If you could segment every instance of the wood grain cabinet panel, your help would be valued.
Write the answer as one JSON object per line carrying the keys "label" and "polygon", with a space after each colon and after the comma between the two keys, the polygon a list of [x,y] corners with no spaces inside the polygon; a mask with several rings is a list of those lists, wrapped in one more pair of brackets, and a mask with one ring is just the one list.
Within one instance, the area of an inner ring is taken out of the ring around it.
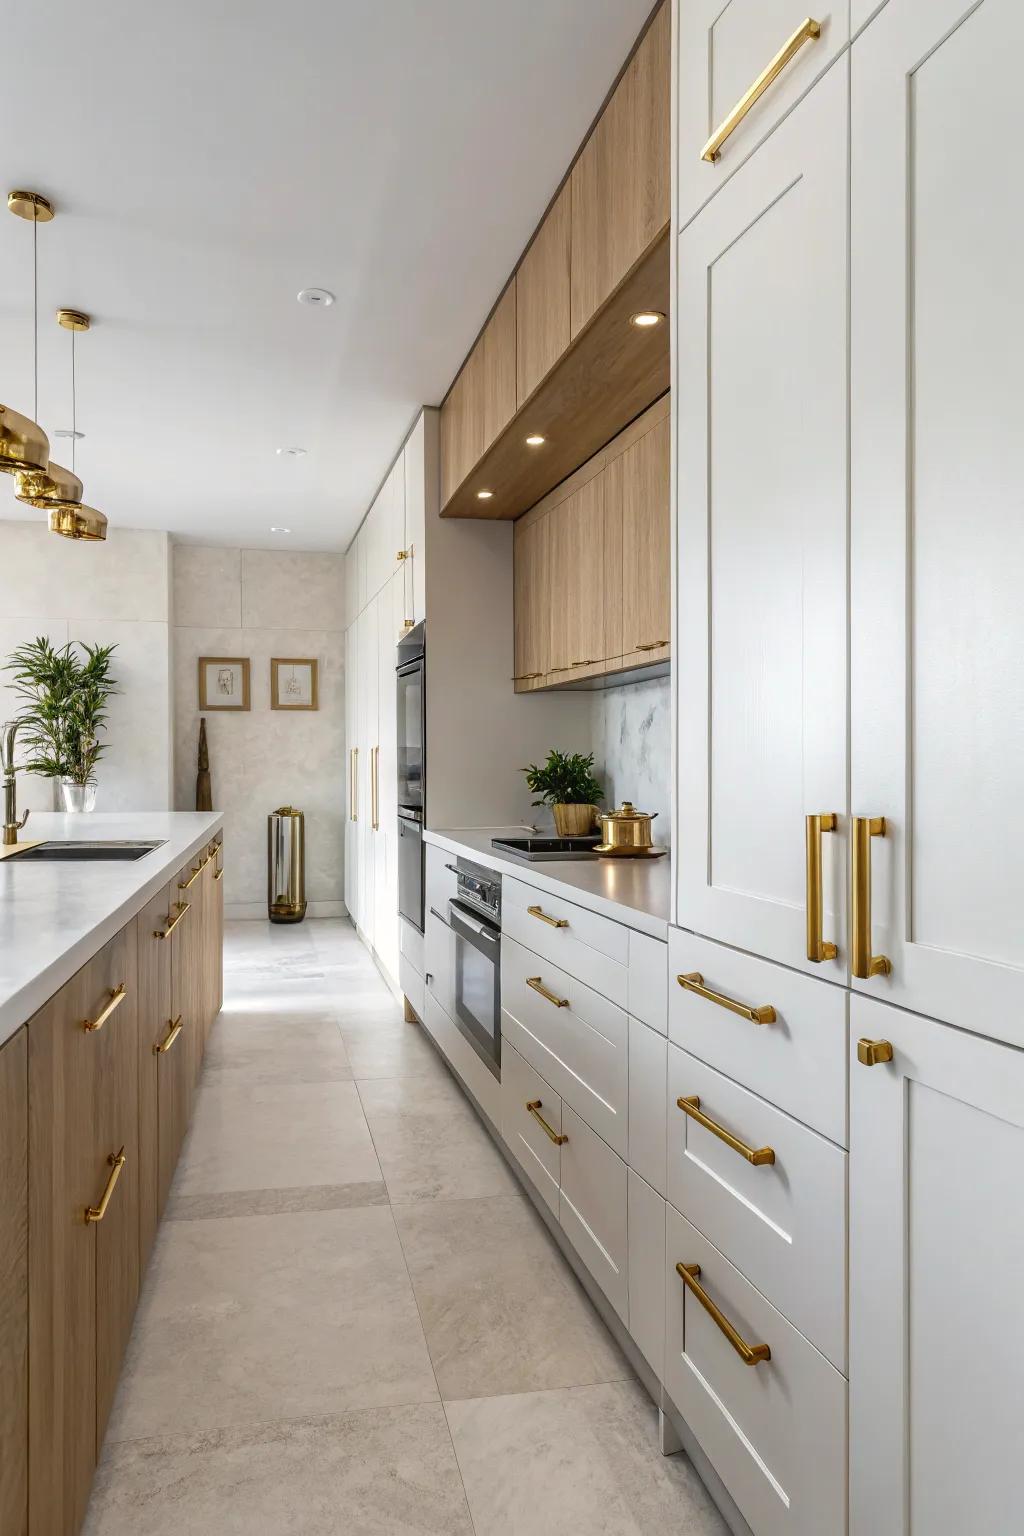
{"label": "wood grain cabinet panel", "polygon": [[203,1003],[203,952],[204,886],[202,864],[205,853],[200,853],[179,873],[177,881],[177,899],[186,909],[174,934],[171,971],[171,1017],[181,1017],[183,1026],[181,1041],[188,1061],[186,1076],[190,1113],[192,1096],[201,1068],[204,1044]]}
{"label": "wood grain cabinet panel", "polygon": [[28,1452],[28,1279],[27,1256],[28,1234],[27,1149],[27,1032],[23,1029],[0,1049],[0,1530],[7,1536],[25,1536],[27,1525]]}
{"label": "wood grain cabinet panel", "polygon": [[441,408],[440,417],[442,503],[448,500],[484,452],[484,358],[481,338],[470,353]]}
{"label": "wood grain cabinet panel", "polygon": [[531,522],[517,522],[514,531],[514,628],[515,684],[518,692],[543,685],[551,666],[551,633],[549,597],[551,586],[551,522],[547,516]]}
{"label": "wood grain cabinet panel", "polygon": [[516,341],[517,313],[516,283],[513,279],[508,285],[485,328],[481,339],[483,380],[483,452],[491,445],[516,412]]}
{"label": "wood grain cabinet panel", "polygon": [[138,950],[139,1231],[140,1264],[144,1269],[153,1245],[162,1208],[160,1168],[160,1084],[163,1056],[156,1053],[156,1047],[167,1038],[171,1015],[171,949],[176,937],[173,930],[165,940],[157,936],[166,932],[174,914],[176,887],[172,884],[162,889],[143,909],[137,918]]}
{"label": "wood grain cabinet panel", "polygon": [[516,281],[516,334],[517,406],[521,407],[570,344],[571,183],[567,182],[549,211],[517,270]]}
{"label": "wood grain cabinet panel", "polygon": [[670,9],[666,2],[656,14],[571,172],[571,337],[575,338],[670,220]]}
{"label": "wood grain cabinet panel", "polygon": [[594,477],[548,515],[551,522],[551,583],[547,593],[551,627],[551,670],[588,677],[605,659],[604,596],[603,592],[604,486],[601,477]]}
{"label": "wood grain cabinet panel", "polygon": [[626,451],[621,460],[622,498],[622,641],[617,654],[636,652],[636,661],[658,660],[670,653],[671,597],[670,532],[670,425],[667,415]]}

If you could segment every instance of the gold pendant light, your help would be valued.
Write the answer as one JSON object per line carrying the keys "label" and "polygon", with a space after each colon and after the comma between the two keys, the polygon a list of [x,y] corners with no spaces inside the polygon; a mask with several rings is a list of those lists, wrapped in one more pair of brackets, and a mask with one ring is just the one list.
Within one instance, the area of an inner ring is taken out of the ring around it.
{"label": "gold pendant light", "polygon": [[[76,473],[50,461],[46,470],[21,471],[17,478],[16,499],[27,505],[47,511],[55,509],[68,510],[81,504],[84,491],[82,483]],[[91,317],[79,311],[62,308],[56,312],[59,326],[72,332],[72,454],[74,458],[77,436],[74,337],[76,332],[88,331]]]}
{"label": "gold pendant light", "polygon": [[108,521],[104,514],[90,507],[83,505],[55,508],[49,512],[48,523],[50,531],[74,540],[93,541],[104,541],[107,536]]}
{"label": "gold pendant light", "polygon": [[[17,473],[24,470],[46,471],[49,460],[49,443],[46,435],[36,422],[6,406],[0,405],[0,472]],[[53,206],[40,194],[16,189],[7,195],[9,211],[33,223],[33,256],[35,264],[36,248],[36,233],[39,223],[49,222],[54,216]],[[38,400],[36,391],[35,414],[38,414]]]}
{"label": "gold pendant light", "polygon": [[[77,401],[75,355],[75,334],[88,331],[91,323],[89,316],[77,310],[62,308],[57,311],[57,321],[61,327],[71,332],[72,416],[72,470],[70,478],[78,488],[78,496],[63,497],[56,495],[32,504],[45,507],[49,510],[48,524],[50,531],[74,540],[101,541],[106,539],[108,522],[104,514],[81,503],[82,486],[74,473],[76,446],[79,435],[77,431]],[[57,466],[50,464],[50,475],[57,481]]]}

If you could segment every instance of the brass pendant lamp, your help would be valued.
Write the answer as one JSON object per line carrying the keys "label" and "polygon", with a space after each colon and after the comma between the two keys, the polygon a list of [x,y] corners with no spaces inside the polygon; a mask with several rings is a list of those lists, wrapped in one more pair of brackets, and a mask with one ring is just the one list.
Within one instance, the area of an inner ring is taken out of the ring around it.
{"label": "brass pendant lamp", "polygon": [[[77,404],[75,354],[75,338],[77,333],[88,331],[91,323],[89,316],[77,310],[63,308],[57,311],[58,325],[71,332],[72,390],[72,469],[70,473],[51,463],[49,473],[54,478],[54,493],[33,501],[33,505],[47,508],[49,530],[73,540],[102,541],[106,539],[108,522],[104,514],[81,503],[82,486],[74,472],[76,444],[80,435],[77,430]],[[65,476],[70,483],[70,495],[61,494],[60,476]]]}
{"label": "brass pendant lamp", "polygon": [[[0,405],[0,472],[17,473],[24,470],[46,471],[49,460],[49,444],[47,436],[35,421],[4,405]],[[54,216],[53,206],[43,195],[27,191],[17,190],[8,194],[8,207],[11,212],[33,223],[33,259],[35,268],[37,231],[39,223],[49,222]],[[37,389],[34,414],[39,414]]]}

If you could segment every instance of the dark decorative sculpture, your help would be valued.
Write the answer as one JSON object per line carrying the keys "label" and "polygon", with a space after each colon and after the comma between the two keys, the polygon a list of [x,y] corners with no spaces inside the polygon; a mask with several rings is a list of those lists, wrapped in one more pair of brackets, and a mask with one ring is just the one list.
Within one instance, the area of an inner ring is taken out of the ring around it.
{"label": "dark decorative sculpture", "polygon": [[198,745],[198,768],[196,784],[196,811],[209,811],[213,810],[212,797],[212,789],[205,718],[201,718]]}

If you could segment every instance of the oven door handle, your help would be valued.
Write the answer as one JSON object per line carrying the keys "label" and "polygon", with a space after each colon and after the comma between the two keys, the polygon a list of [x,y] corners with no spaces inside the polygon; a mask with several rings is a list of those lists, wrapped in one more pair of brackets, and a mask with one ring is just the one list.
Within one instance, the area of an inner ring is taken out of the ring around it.
{"label": "oven door handle", "polygon": [[449,900],[449,922],[453,930],[480,949],[490,949],[500,944],[500,934],[494,931],[486,924],[469,917],[454,900]]}

